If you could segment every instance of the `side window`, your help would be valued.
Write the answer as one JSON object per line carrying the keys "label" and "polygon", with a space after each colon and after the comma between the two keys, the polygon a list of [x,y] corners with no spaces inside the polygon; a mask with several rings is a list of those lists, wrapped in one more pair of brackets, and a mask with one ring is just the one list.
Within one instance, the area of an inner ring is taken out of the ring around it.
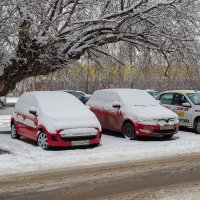
{"label": "side window", "polygon": [[166,104],[171,105],[172,104],[173,94],[174,93],[165,93],[167,94],[163,94],[160,98],[159,100],[161,101],[161,104]]}
{"label": "side window", "polygon": [[174,96],[174,103],[172,104],[180,106],[184,103],[188,102],[185,96],[181,94],[176,93]]}

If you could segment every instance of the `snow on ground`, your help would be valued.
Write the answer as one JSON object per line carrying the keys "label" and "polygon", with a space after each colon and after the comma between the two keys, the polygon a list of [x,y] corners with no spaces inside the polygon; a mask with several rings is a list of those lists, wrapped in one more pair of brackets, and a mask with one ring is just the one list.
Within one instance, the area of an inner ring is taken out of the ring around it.
{"label": "snow on ground", "polygon": [[169,156],[180,155],[178,154],[200,152],[200,136],[193,133],[180,131],[172,140],[154,139],[145,139],[138,141],[133,141],[123,138],[115,136],[117,133],[110,135],[103,135],[101,145],[95,148],[86,148],[82,149],[78,148],[74,149],[59,149],[48,151],[43,150],[37,147],[36,143],[24,138],[21,140],[12,140],[9,134],[0,134],[0,148],[10,151],[12,153],[0,155],[0,175],[12,174],[17,173],[60,168],[65,167],[75,167],[87,165],[102,164],[125,161],[130,161],[155,158]]}
{"label": "snow on ground", "polygon": [[10,125],[11,115],[0,115],[0,133],[3,132],[10,131]]}
{"label": "snow on ground", "polygon": [[14,109],[14,107],[7,107],[5,108],[1,108],[0,111],[0,133],[1,133],[5,132],[10,131],[10,123],[11,115]]}

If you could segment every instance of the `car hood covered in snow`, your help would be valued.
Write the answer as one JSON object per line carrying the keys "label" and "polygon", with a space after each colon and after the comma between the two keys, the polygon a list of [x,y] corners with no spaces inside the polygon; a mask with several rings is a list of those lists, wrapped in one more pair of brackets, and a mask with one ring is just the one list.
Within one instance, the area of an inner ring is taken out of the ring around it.
{"label": "car hood covered in snow", "polygon": [[38,104],[38,120],[39,124],[45,126],[50,133],[56,133],[57,129],[58,130],[73,128],[92,128],[90,127],[97,128],[101,128],[100,124],[98,120],[94,114],[77,99],[72,95],[67,93],[59,92],[47,92],[39,93],[38,91],[38,94],[35,94]]}
{"label": "car hood covered in snow", "polygon": [[73,114],[69,116],[67,115],[63,115],[60,113],[56,113],[56,115],[54,116],[50,115],[46,115],[42,114],[43,115],[38,116],[38,120],[40,124],[44,125],[50,133],[54,133],[58,130],[76,128],[87,128],[92,127],[99,128],[101,127],[100,124],[97,119],[96,116],[90,113],[86,113],[83,115],[81,115]]}
{"label": "car hood covered in snow", "polygon": [[178,118],[177,114],[166,108],[160,105],[152,105],[147,106],[137,105],[132,105],[134,106],[130,106],[126,107],[126,112],[128,116],[126,117],[132,118],[137,121],[140,122],[145,122],[145,121],[149,123],[150,122],[155,122],[159,120],[174,119],[175,121],[173,122],[178,123]]}

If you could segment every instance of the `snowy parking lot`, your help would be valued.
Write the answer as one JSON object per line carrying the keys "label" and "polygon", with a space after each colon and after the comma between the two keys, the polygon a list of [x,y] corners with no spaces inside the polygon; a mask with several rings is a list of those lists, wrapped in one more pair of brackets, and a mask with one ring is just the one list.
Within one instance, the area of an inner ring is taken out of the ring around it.
{"label": "snowy parking lot", "polygon": [[113,135],[103,135],[101,144],[99,147],[93,148],[57,149],[46,151],[39,148],[33,141],[23,138],[20,140],[12,140],[9,134],[0,134],[0,147],[4,150],[8,150],[11,154],[4,154],[0,155],[0,175],[12,174],[17,173],[59,168],[68,167],[75,167],[87,165],[103,164],[117,162],[156,158],[160,157],[171,156],[187,153],[200,152],[200,136],[193,133],[180,131],[172,140],[154,139],[145,139],[138,141],[131,141],[127,139],[115,136],[115,132]]}
{"label": "snowy parking lot", "polygon": [[[0,126],[2,129],[0,132],[0,149],[5,150],[10,152],[10,154],[4,154],[0,155],[0,175],[12,174],[16,173],[36,171],[41,170],[83,166],[88,165],[103,164],[117,162],[130,161],[155,158],[169,156],[173,156],[186,153],[191,153],[200,152],[200,135],[197,135],[190,130],[179,131],[171,140],[165,140],[161,138],[150,138],[142,139],[138,141],[134,140],[129,140],[125,138],[121,137],[119,133],[114,133],[108,132],[103,134],[100,146],[93,148],[76,148],[72,149],[62,148],[55,149],[48,151],[43,150],[37,146],[35,142],[25,138],[21,138],[21,140],[12,140],[9,133],[9,126],[10,114],[13,108],[4,109],[0,114]],[[3,134],[3,130],[7,131],[7,134]]]}

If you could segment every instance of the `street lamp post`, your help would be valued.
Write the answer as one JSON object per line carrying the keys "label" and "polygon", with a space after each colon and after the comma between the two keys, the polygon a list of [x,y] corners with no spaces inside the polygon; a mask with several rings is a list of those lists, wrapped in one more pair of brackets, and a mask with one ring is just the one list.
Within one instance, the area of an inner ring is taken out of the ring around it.
{"label": "street lamp post", "polygon": [[129,46],[129,55],[130,69],[130,87],[133,88],[133,49],[131,43]]}

